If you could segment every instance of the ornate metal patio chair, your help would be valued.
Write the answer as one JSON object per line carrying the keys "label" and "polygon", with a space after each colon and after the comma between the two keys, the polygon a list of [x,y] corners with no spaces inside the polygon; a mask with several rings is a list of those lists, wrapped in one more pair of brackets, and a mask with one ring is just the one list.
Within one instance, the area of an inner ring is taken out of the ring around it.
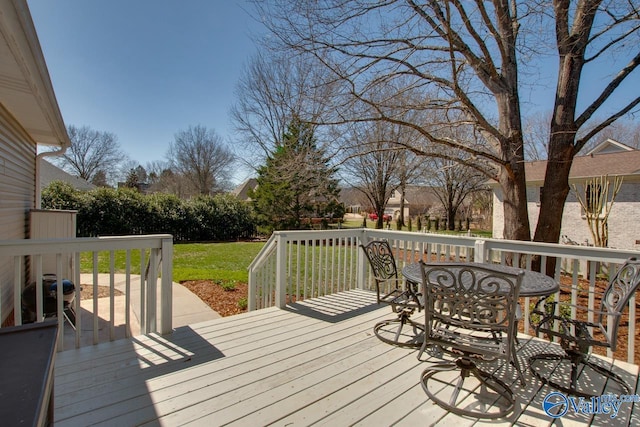
{"label": "ornate metal patio chair", "polygon": [[[532,317],[540,320],[532,323],[537,335],[543,334],[550,339],[559,338],[564,354],[552,353],[537,354],[530,358],[530,371],[543,382],[565,393],[581,397],[590,397],[603,394],[601,389],[586,390],[590,384],[577,380],[580,372],[585,373],[584,367],[588,367],[600,375],[617,383],[623,390],[620,394],[630,394],[629,385],[617,374],[590,359],[589,352],[593,345],[616,350],[618,330],[623,311],[640,284],[640,260],[630,257],[616,273],[605,290],[595,297],[596,304],[599,299],[599,309],[595,310],[581,305],[560,301],[550,298],[540,300],[532,312]],[[559,372],[568,372],[554,366],[553,372],[545,368],[545,361],[548,369],[549,361],[556,362],[568,361],[570,365],[570,377],[551,379]],[[589,375],[585,375],[588,381],[593,380]]]}
{"label": "ornate metal patio chair", "polygon": [[[515,367],[521,384],[526,383],[516,355],[516,341],[517,329],[516,314],[519,291],[524,272],[511,274],[496,270],[487,265],[457,267],[455,273],[451,268],[454,264],[440,263],[429,264],[421,262],[425,303],[425,339],[418,356],[419,361],[424,352],[428,351],[442,357],[445,353],[454,359],[433,363],[421,373],[421,385],[431,400],[452,413],[480,418],[497,418],[505,416],[513,410],[515,403],[514,395],[509,385],[494,374],[481,370],[476,362],[490,362],[500,358]],[[460,371],[459,376],[452,376],[451,371]]]}
{"label": "ornate metal patio chair", "polygon": [[[394,345],[416,347],[421,346],[424,326],[421,322],[415,322],[410,317],[416,310],[420,311],[422,307],[421,296],[418,291],[418,283],[406,282],[399,278],[395,260],[389,243],[385,240],[377,240],[361,246],[370,264],[375,282],[378,303],[388,304],[397,315],[395,318],[381,321],[374,326],[374,333],[382,341]],[[410,326],[410,332],[408,332],[406,326]]]}

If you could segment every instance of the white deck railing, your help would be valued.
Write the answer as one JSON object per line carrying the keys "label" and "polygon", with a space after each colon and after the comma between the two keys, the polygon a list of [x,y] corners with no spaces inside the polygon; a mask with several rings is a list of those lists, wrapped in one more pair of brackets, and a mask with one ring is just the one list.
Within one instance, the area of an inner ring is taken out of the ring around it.
{"label": "white deck railing", "polygon": [[[535,257],[540,257],[543,273],[549,258],[557,258],[553,275],[557,280],[570,281],[575,289],[588,294],[589,308],[594,309],[596,279],[607,280],[627,258],[640,255],[638,251],[517,241],[413,232],[363,229],[347,229],[326,231],[279,231],[275,233],[250,267],[249,276],[249,309],[253,310],[272,306],[283,307],[288,303],[307,298],[316,297],[352,289],[373,289],[373,283],[369,275],[369,268],[358,244],[374,239],[387,239],[392,245],[399,271],[407,264],[420,260],[441,261],[447,260],[504,263],[510,262],[530,270]],[[627,350],[627,361],[634,362],[635,310],[635,297],[630,302]],[[531,305],[536,301],[532,298],[525,298],[522,305],[525,333],[532,333],[529,323]],[[572,292],[572,304],[576,303],[578,292]]]}
{"label": "white deck railing", "polygon": [[[136,310],[141,333],[157,332],[163,334],[170,333],[172,329],[172,264],[173,250],[172,235],[145,235],[134,236],[35,240],[31,239],[7,241],[0,241],[0,261],[13,263],[13,320],[16,325],[22,324],[22,292],[27,283],[36,283],[36,321],[43,321],[43,302],[42,281],[43,273],[54,273],[50,271],[43,272],[43,256],[55,256],[57,283],[62,283],[62,279],[70,279],[75,285],[75,298],[72,304],[77,314],[75,329],[75,346],[80,347],[83,330],[91,330],[94,345],[98,343],[99,324],[98,313],[98,296],[99,252],[107,252],[109,260],[109,336],[112,341],[115,335],[114,277],[116,273],[115,256],[124,253],[125,295],[124,313],[119,313],[125,320],[125,329],[127,337],[131,330],[131,312]],[[91,258],[93,297],[92,328],[83,327],[80,306],[81,294],[80,265],[81,255]],[[58,351],[64,348],[64,327],[71,327],[65,320],[63,314],[63,287],[58,285],[56,294],[58,328],[59,332]],[[132,258],[134,254],[140,258],[140,275],[132,275]],[[63,260],[70,260],[70,266],[63,265]],[[131,295],[140,296],[137,301],[132,300]],[[65,271],[70,271],[70,277],[65,277]],[[161,283],[158,290],[158,277]]]}

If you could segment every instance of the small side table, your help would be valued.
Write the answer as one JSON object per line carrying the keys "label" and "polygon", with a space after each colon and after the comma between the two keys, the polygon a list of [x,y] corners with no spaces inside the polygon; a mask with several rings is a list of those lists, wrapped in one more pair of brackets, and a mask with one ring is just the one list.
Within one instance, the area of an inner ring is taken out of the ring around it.
{"label": "small side table", "polygon": [[53,402],[54,366],[58,334],[57,329],[57,320],[10,327],[0,328],[0,396],[0,421],[2,425],[40,426],[53,425]]}

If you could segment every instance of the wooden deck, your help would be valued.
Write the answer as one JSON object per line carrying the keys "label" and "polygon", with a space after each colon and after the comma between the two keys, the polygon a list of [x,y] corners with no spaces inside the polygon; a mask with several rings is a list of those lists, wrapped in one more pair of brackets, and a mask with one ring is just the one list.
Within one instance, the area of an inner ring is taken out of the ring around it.
{"label": "wooden deck", "polygon": [[[112,425],[116,426],[155,425],[175,426],[180,425],[207,426],[232,424],[249,426],[272,425],[286,426],[318,424],[332,426],[355,425],[377,426],[398,425],[452,425],[461,426],[491,424],[531,426],[552,425],[553,420],[542,410],[542,400],[551,390],[526,372],[526,387],[520,386],[512,369],[499,367],[518,395],[518,408],[509,418],[482,422],[449,414],[428,400],[419,383],[419,376],[428,364],[417,360],[417,350],[398,348],[384,344],[373,335],[372,326],[378,320],[390,317],[390,308],[376,306],[374,294],[362,291],[351,291],[293,305],[285,310],[272,308],[180,328],[168,336],[143,336],[58,353],[55,370],[55,426]],[[612,419],[607,415],[576,415],[571,411],[556,421],[556,425],[640,425],[640,404],[623,403],[617,417]],[[547,342],[522,336],[518,355],[526,367],[527,356],[550,348]],[[636,390],[638,366],[616,362],[616,368]]]}

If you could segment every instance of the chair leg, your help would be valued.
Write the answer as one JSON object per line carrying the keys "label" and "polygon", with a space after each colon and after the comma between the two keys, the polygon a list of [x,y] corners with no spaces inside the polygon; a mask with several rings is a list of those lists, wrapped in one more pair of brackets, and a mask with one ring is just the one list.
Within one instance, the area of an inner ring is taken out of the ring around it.
{"label": "chair leg", "polygon": [[[431,400],[443,408],[455,414],[488,419],[502,418],[512,412],[515,406],[515,398],[513,392],[507,384],[492,375],[480,370],[472,361],[462,358],[454,362],[437,363],[423,371],[421,378],[422,388]],[[450,396],[447,401],[442,386],[451,385],[451,376],[447,371],[460,369],[460,374],[456,381]],[[474,388],[463,388],[465,381],[472,376],[480,383]],[[429,385],[430,381],[436,382],[435,392]],[[470,393],[460,396],[462,390]],[[469,399],[468,395],[477,398]],[[437,377],[443,372],[442,378]],[[460,401],[460,397],[465,398]]]}
{"label": "chair leg", "polygon": [[[597,373],[617,383],[622,388],[623,392],[618,394],[630,394],[630,389],[626,382],[617,374],[592,362],[587,360],[584,354],[577,352],[568,352],[564,354],[545,353],[532,356],[529,360],[529,365],[531,373],[537,377],[541,382],[550,386],[566,394],[578,397],[589,398],[602,395],[602,391],[594,392],[589,392],[579,389],[578,384],[578,376],[580,367],[588,366]],[[561,377],[558,381],[551,380],[550,375],[546,376],[538,369],[534,366],[540,361],[555,362],[569,361],[571,367],[569,383],[563,382]]]}
{"label": "chair leg", "polygon": [[[424,325],[416,322],[410,319],[410,313],[401,310],[396,319],[390,319],[379,322],[374,326],[374,334],[382,341],[389,344],[404,347],[421,347],[424,335]],[[412,334],[402,334],[405,325],[411,326]],[[401,339],[407,336],[406,340]],[[393,325],[397,325],[395,328]]]}

